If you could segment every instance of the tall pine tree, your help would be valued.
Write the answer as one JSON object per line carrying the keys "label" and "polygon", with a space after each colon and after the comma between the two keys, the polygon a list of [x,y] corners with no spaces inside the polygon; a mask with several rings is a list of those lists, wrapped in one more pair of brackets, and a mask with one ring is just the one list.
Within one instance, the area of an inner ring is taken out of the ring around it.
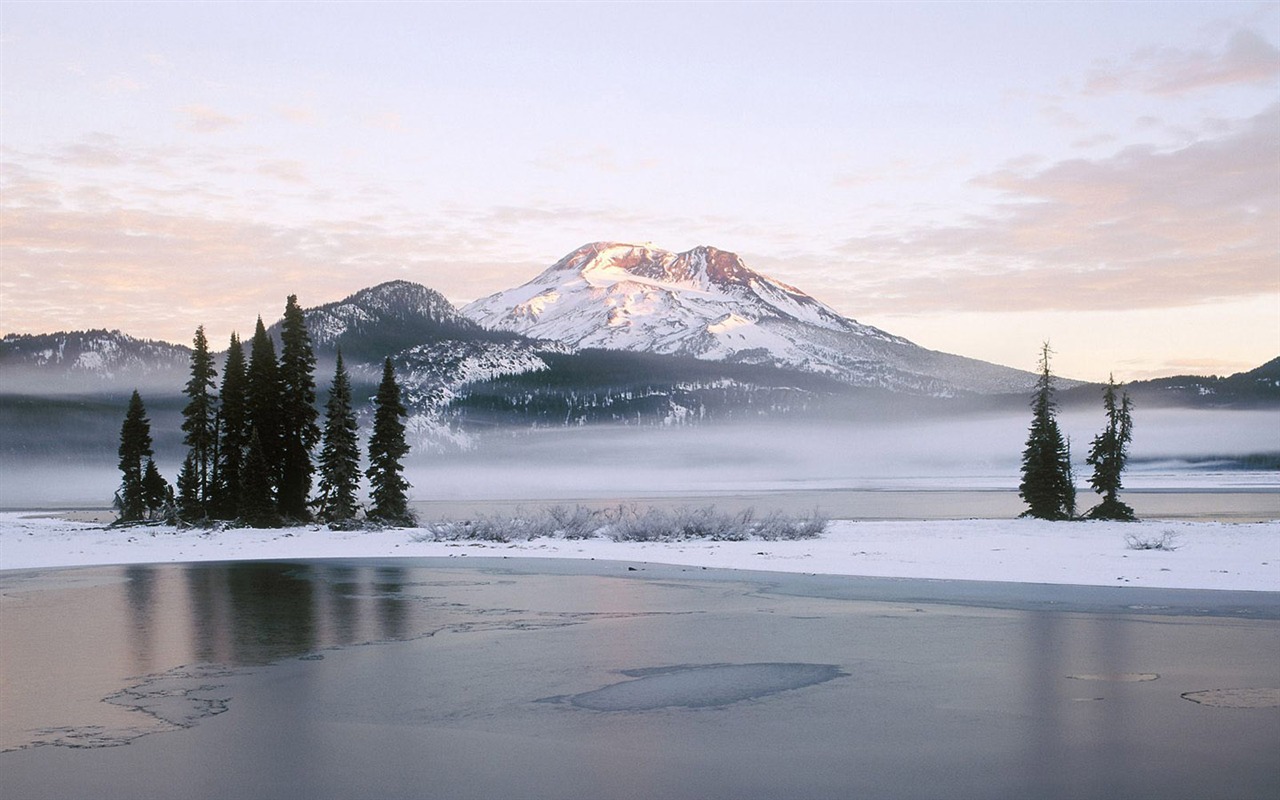
{"label": "tall pine tree", "polygon": [[386,357],[383,374],[375,399],[375,410],[373,430],[369,442],[369,466],[365,473],[370,481],[371,506],[367,516],[371,519],[392,524],[411,524],[414,520],[407,507],[407,490],[411,485],[404,479],[401,459],[410,451],[405,439],[405,426],[402,418],[407,414],[400,398],[400,389],[396,382],[391,359]]}
{"label": "tall pine tree", "polygon": [[118,465],[122,474],[122,482],[116,497],[116,505],[120,513],[118,521],[123,522],[139,521],[145,518],[147,510],[147,494],[144,480],[147,465],[151,463],[153,448],[149,422],[142,399],[135,389],[131,396],[121,430]]}
{"label": "tall pine tree", "polygon": [[218,425],[220,435],[218,477],[214,490],[214,516],[219,519],[233,519],[240,515],[241,476],[249,435],[247,411],[247,375],[244,351],[238,335],[232,333],[220,391]]}
{"label": "tall pine tree", "polygon": [[1103,496],[1102,501],[1087,513],[1088,517],[1098,519],[1129,520],[1136,519],[1133,509],[1118,499],[1118,494],[1122,486],[1122,474],[1128,459],[1128,446],[1132,437],[1131,403],[1127,392],[1123,392],[1118,405],[1116,394],[1117,386],[1112,375],[1104,392],[1103,398],[1107,421],[1106,428],[1094,438],[1086,463],[1095,468],[1089,483],[1095,492]]}
{"label": "tall pine tree", "polygon": [[1022,455],[1022,480],[1019,487],[1019,495],[1029,506],[1024,516],[1053,520],[1070,519],[1075,513],[1075,490],[1069,450],[1057,423],[1053,379],[1050,369],[1051,351],[1047,342],[1043,344],[1039,367],[1040,374],[1032,402],[1033,416],[1026,445]]}
{"label": "tall pine tree", "polygon": [[[280,484],[280,467],[282,463],[282,395],[279,371],[274,345],[259,316],[251,343],[246,384],[246,416],[247,428],[256,433],[267,469],[254,477],[267,480],[267,494],[278,499],[277,491]],[[245,487],[243,474],[240,486],[243,492]]]}
{"label": "tall pine tree", "polygon": [[188,459],[184,464],[184,472],[190,469],[194,473],[179,481],[183,512],[189,516],[204,517],[208,515],[212,498],[210,479],[216,468],[213,462],[217,447],[215,425],[215,386],[216,372],[203,327],[199,325],[194,335],[191,359],[191,374],[185,388],[187,403],[183,410],[184,443],[189,449]]}
{"label": "tall pine tree", "polygon": [[309,516],[307,505],[312,484],[313,468],[311,453],[320,438],[317,416],[314,371],[316,360],[302,310],[298,305],[296,295],[290,295],[287,299],[281,330],[281,352],[279,366],[281,401],[279,511],[287,519],[306,520]]}
{"label": "tall pine tree", "polygon": [[329,391],[323,435],[323,443],[319,458],[319,488],[318,509],[320,518],[329,523],[340,523],[354,518],[357,511],[357,494],[360,476],[359,469],[359,448],[357,422],[352,405],[349,377],[345,369],[341,352],[339,349],[334,378]]}

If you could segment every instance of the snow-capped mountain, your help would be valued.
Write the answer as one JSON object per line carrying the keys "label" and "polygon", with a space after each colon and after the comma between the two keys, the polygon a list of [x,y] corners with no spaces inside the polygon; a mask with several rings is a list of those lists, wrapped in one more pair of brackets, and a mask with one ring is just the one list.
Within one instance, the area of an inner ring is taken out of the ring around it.
{"label": "snow-capped mountain", "polygon": [[704,246],[682,253],[629,244],[593,243],[579,248],[524,285],[486,297],[463,308],[462,313],[483,326],[583,348],[604,348],[696,357],[700,359],[775,366],[829,375],[854,386],[874,386],[921,394],[944,395],[959,392],[995,393],[1027,390],[1035,380],[1030,373],[922,348],[907,340],[846,317],[798,289],[752,270],[735,254]]}

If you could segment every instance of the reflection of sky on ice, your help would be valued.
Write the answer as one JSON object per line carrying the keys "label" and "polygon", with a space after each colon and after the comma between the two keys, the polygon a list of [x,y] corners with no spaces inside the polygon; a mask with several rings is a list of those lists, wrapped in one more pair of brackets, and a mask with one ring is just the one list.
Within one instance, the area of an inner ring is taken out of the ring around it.
{"label": "reflection of sky on ice", "polygon": [[556,797],[567,800],[632,797],[818,800],[831,797],[986,798],[1172,797],[1269,796],[1277,777],[1274,747],[1277,720],[1267,709],[1220,709],[1179,698],[1203,690],[1272,687],[1274,603],[1233,593],[1034,587],[757,575],[655,568],[636,580],[600,562],[545,572],[468,564],[365,567],[356,563],[295,561],[287,564],[162,565],[73,571],[74,587],[58,583],[64,574],[45,571],[32,585],[7,575],[0,661],[7,679],[0,729],[8,746],[48,739],[76,747],[37,747],[1,755],[7,796],[414,798]]}

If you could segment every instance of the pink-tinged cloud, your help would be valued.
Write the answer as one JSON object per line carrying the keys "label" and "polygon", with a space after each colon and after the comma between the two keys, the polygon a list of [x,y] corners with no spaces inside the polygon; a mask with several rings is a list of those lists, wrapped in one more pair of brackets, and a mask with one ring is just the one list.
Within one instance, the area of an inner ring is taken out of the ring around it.
{"label": "pink-tinged cloud", "polygon": [[302,185],[310,183],[307,175],[305,166],[302,162],[295,160],[273,160],[260,163],[256,169],[257,173],[283,182]]}
{"label": "pink-tinged cloud", "polygon": [[1262,83],[1280,77],[1280,50],[1252,30],[1239,30],[1229,39],[1224,48],[1218,51],[1199,50],[1191,51],[1171,47],[1146,49],[1138,52],[1126,63],[1098,65],[1085,81],[1086,93],[1101,94],[1127,90],[1164,95],[1175,94],[1222,85]]}
{"label": "pink-tinged cloud", "polygon": [[242,125],[243,120],[224,114],[204,105],[195,104],[184,106],[178,109],[183,118],[183,127],[190,131],[198,133],[215,133]]}
{"label": "pink-tinged cloud", "polygon": [[990,214],[970,218],[966,224],[904,231],[849,240],[838,255],[850,268],[830,281],[861,297],[862,307],[874,312],[961,310],[1046,310],[1162,308],[1280,292],[1280,132],[1280,104],[1242,125],[1234,134],[1169,151],[1133,146],[1107,158],[1066,160],[1037,171],[1009,169],[978,177],[974,183],[1001,191],[1005,201]]}

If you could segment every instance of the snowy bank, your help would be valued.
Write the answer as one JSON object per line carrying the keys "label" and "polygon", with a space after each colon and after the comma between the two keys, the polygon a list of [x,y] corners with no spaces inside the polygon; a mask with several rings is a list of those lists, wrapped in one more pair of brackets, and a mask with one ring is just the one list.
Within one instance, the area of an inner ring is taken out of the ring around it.
{"label": "snowy bank", "polygon": [[[241,560],[290,560],[324,558],[448,557],[575,558],[820,574],[1037,583],[1267,591],[1280,591],[1280,521],[1246,524],[1179,521],[1051,523],[1031,520],[897,521],[833,521],[821,538],[795,541],[689,542],[618,542],[603,538],[579,540],[547,539],[508,543],[414,541],[426,533],[416,529],[340,532],[317,526],[287,529],[178,530],[172,527],[106,528],[101,522],[84,522],[20,512],[0,513],[0,570],[111,564]],[[1175,550],[1133,550],[1125,543],[1128,536],[1155,541],[1169,535]]]}

